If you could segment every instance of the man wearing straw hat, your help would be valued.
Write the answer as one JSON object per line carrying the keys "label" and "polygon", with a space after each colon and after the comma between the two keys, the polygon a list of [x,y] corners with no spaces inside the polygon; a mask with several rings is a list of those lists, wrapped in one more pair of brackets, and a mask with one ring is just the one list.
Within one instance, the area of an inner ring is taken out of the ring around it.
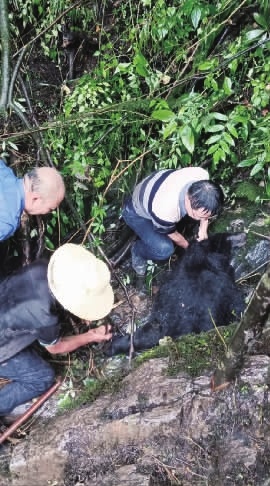
{"label": "man wearing straw hat", "polygon": [[106,326],[102,325],[85,333],[66,337],[61,336],[61,328],[56,310],[57,302],[65,309],[81,319],[89,321],[101,319],[109,313],[113,305],[113,292],[110,283],[110,273],[105,263],[98,259],[86,249],[81,246],[73,244],[65,244],[54,252],[48,264],[45,260],[38,260],[14,273],[0,282],[0,376],[10,381],[0,389],[0,417],[5,416],[15,409],[18,405],[23,404],[45,392],[53,383],[55,378],[53,370],[49,364],[41,358],[32,345],[37,342],[48,350],[51,354],[71,352],[82,346],[92,343],[97,343],[111,339],[111,332],[106,333]]}

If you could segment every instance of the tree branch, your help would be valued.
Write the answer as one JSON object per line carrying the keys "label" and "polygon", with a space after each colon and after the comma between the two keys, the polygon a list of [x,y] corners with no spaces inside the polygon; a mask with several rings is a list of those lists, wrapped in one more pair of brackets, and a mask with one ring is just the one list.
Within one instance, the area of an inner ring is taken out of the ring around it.
{"label": "tree branch", "polygon": [[1,63],[1,69],[2,75],[0,105],[0,112],[5,112],[8,100],[9,83],[10,73],[10,49],[9,34],[9,30],[8,9],[6,0],[0,0],[0,37],[2,50]]}

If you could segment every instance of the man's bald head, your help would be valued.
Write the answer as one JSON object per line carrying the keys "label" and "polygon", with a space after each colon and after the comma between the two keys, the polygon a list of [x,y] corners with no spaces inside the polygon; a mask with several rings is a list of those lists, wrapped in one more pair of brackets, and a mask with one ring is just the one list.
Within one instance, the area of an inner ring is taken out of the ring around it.
{"label": "man's bald head", "polygon": [[47,167],[40,167],[34,169],[26,174],[24,178],[25,200],[25,210],[28,214],[37,215],[47,214],[59,206],[65,195],[65,187],[63,179],[60,173],[55,168]]}

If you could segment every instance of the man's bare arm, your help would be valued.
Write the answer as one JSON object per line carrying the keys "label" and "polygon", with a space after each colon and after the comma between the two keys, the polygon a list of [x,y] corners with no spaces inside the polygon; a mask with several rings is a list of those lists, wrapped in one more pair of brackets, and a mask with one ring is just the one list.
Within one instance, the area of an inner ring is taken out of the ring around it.
{"label": "man's bare arm", "polygon": [[92,329],[82,334],[71,336],[62,337],[55,345],[46,346],[47,351],[52,354],[56,354],[67,353],[75,350],[82,346],[92,343],[97,343],[109,340],[113,337],[111,332],[106,333],[107,329],[106,326],[101,326],[94,329]]}
{"label": "man's bare arm", "polygon": [[168,234],[168,236],[176,245],[186,249],[189,245],[188,241],[178,232],[176,230],[174,233]]}
{"label": "man's bare arm", "polygon": [[208,238],[208,233],[207,233],[209,221],[206,219],[202,219],[201,221],[200,219],[200,224],[198,233],[198,237],[197,240],[200,241],[204,240]]}

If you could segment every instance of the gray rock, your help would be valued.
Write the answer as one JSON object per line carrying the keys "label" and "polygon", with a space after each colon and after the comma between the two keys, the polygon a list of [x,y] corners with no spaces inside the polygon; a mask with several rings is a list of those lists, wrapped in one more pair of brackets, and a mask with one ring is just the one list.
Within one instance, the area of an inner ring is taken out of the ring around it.
{"label": "gray rock", "polygon": [[251,269],[254,269],[263,265],[265,265],[270,262],[270,242],[267,240],[262,239],[253,247],[248,251],[245,257],[245,259],[248,263]]}
{"label": "gray rock", "polygon": [[270,441],[269,436],[268,375],[270,360],[269,356],[254,356],[248,358],[238,380],[223,391],[212,393],[210,387],[210,376],[206,373],[193,380],[185,372],[171,378],[165,374],[168,363],[167,359],[154,359],[145,363],[126,377],[120,390],[114,394],[98,398],[94,403],[62,416],[56,417],[34,428],[27,439],[15,447],[10,465],[11,476],[5,486],[91,486],[136,486],[170,484],[222,486],[250,485],[263,486],[268,479]]}

